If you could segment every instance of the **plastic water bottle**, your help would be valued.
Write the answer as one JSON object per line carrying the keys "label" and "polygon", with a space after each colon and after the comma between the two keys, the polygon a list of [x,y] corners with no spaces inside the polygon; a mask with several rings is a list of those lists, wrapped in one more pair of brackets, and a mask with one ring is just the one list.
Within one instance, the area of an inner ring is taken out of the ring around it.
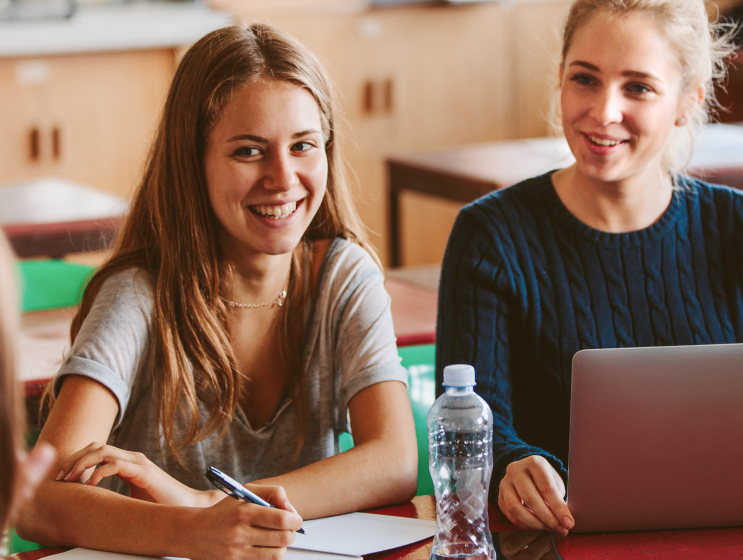
{"label": "plastic water bottle", "polygon": [[493,453],[492,449],[493,427],[492,411],[486,402],[474,392],[475,370],[471,365],[449,365],[444,370],[444,386],[446,391],[432,406],[428,415],[429,453],[429,469],[434,484],[436,503],[436,530],[430,560],[445,560],[455,558],[492,560],[496,557],[488,520],[488,492],[493,466]]}

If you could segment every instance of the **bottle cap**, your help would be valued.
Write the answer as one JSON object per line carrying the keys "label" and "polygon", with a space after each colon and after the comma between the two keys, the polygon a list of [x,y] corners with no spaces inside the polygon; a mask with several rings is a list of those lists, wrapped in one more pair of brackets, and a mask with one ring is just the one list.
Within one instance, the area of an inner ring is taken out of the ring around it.
{"label": "bottle cap", "polygon": [[470,387],[476,385],[475,376],[475,370],[473,366],[465,364],[453,364],[445,367],[443,374],[443,387]]}

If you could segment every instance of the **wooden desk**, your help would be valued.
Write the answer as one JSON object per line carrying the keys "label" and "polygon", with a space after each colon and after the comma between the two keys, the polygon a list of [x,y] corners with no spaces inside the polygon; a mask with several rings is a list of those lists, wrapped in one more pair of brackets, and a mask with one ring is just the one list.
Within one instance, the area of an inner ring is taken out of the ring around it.
{"label": "wooden desk", "polygon": [[[401,265],[400,244],[400,195],[405,189],[462,203],[469,203],[486,194],[548,171],[570,165],[574,160],[565,140],[561,138],[536,138],[521,140],[495,142],[415,154],[393,156],[387,159],[389,191],[389,217],[390,263],[393,267]],[[730,125],[714,124],[706,127],[698,139],[689,170],[693,176],[743,189],[743,127]]]}
{"label": "wooden desk", "polygon": [[[598,534],[571,534],[564,538],[556,538],[548,533],[517,531],[492,504],[489,508],[490,529],[494,532],[494,541],[499,560],[523,560],[527,558],[537,560],[590,560],[644,560],[648,558],[655,560],[727,560],[743,556],[743,528],[733,528]],[[410,503],[373,510],[372,513],[422,519],[435,519],[435,507],[433,496],[420,496],[413,499]],[[403,547],[366,556],[364,560],[430,560],[431,539]],[[46,549],[40,551],[26,552],[8,557],[13,560],[36,560],[59,553],[63,549]],[[556,546],[560,556],[548,551],[543,555],[529,555],[520,545],[530,543],[530,553],[534,553],[539,546],[552,547]]]}
{"label": "wooden desk", "polygon": [[58,258],[70,253],[100,250],[112,243],[129,205],[122,198],[82,185],[58,178],[45,178],[23,183],[0,186],[0,224],[17,256],[21,258],[47,256]]}

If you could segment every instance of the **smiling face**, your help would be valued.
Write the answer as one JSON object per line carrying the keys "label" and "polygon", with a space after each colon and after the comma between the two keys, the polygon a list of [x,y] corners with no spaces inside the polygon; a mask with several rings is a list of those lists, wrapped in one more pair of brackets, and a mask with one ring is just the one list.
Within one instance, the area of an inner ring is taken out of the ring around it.
{"label": "smiling face", "polygon": [[267,80],[248,84],[234,92],[216,124],[208,134],[204,165],[210,202],[221,226],[219,240],[226,255],[277,255],[289,253],[295,248],[317,212],[325,192],[328,170],[319,106],[309,92],[288,82]]}
{"label": "smiling face", "polygon": [[661,161],[663,150],[676,121],[683,116],[684,104],[687,100],[682,87],[682,73],[677,59],[659,28],[647,14],[639,13],[612,17],[599,13],[575,31],[561,71],[561,102],[563,130],[576,160],[576,171],[588,178],[605,182],[616,182],[639,177],[657,181],[661,174]]}

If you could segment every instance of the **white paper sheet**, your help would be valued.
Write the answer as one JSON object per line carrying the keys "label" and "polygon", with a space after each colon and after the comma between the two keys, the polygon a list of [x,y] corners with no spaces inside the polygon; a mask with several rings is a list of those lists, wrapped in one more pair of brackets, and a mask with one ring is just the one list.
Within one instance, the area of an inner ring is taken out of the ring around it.
{"label": "white paper sheet", "polygon": [[352,513],[339,516],[308,521],[304,522],[305,535],[297,534],[295,541],[291,548],[318,551],[339,554],[360,556],[403,546],[432,537],[435,532],[435,521],[423,520],[383,515],[360,513]]}
{"label": "white paper sheet", "polygon": [[[364,555],[391,549],[410,544],[432,537],[435,532],[435,521],[431,521],[364,513],[352,513],[344,515],[307,521],[302,524],[307,534],[297,534],[294,543],[287,552],[284,560],[359,560]],[[83,548],[77,548],[54,556],[54,560],[150,560],[151,557],[138,556],[92,550]],[[168,558],[164,560],[187,560],[185,559]]]}

